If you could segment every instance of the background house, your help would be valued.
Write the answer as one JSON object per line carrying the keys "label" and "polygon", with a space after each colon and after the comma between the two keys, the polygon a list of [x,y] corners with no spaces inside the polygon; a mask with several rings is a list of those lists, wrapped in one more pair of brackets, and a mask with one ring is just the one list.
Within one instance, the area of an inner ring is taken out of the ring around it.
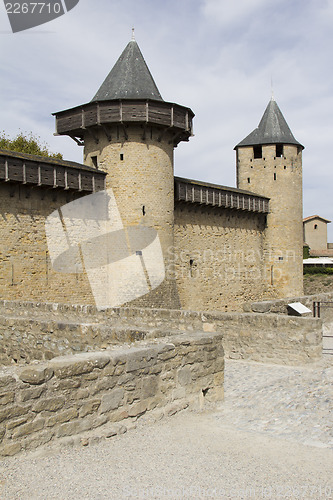
{"label": "background house", "polygon": [[327,224],[331,222],[330,220],[324,218],[317,215],[313,215],[303,219],[303,225],[304,243],[309,246],[309,250],[310,256],[333,256],[333,244],[327,243]]}

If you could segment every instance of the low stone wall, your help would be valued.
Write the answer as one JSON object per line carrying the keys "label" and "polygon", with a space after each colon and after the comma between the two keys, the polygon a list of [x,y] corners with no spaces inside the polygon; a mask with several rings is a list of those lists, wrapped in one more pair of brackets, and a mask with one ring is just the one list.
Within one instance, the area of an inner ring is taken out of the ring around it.
{"label": "low stone wall", "polygon": [[[244,312],[267,313],[288,314],[288,304],[295,302],[300,302],[307,307],[313,312],[313,302],[328,302],[333,301],[333,293],[322,293],[320,294],[312,295],[308,296],[296,297],[266,301],[247,303],[243,306]],[[333,308],[323,310],[323,318],[333,322]]]}
{"label": "low stone wall", "polygon": [[50,321],[34,319],[13,318],[0,316],[0,366],[16,364],[22,364],[29,363],[36,360],[49,360],[57,356],[92,350],[102,347],[96,338],[94,343],[93,341],[95,334],[94,324],[84,324],[65,322]]}
{"label": "low stone wall", "polygon": [[320,360],[322,349],[322,322],[316,319],[273,314],[202,312],[162,309],[116,308],[98,312],[93,306],[74,306],[53,304],[20,303],[4,301],[0,304],[0,337],[1,343],[0,362],[4,365],[28,363],[35,359],[44,360],[61,355],[109,348],[116,344],[133,342],[139,340],[161,338],[167,336],[196,331],[208,332],[219,332],[222,336],[223,345],[227,357],[285,364],[300,364]]}
{"label": "low stone wall", "polygon": [[191,333],[186,335],[170,337],[167,341],[132,347],[119,347],[108,351],[55,358],[48,362],[22,367],[3,368],[0,374],[0,455],[12,455],[24,450],[29,450],[53,441],[81,442],[86,445],[89,439],[97,436],[107,438],[125,431],[140,417],[151,414],[157,418],[174,413],[189,406],[201,408],[205,401],[213,402],[223,400],[224,356],[220,334]]}
{"label": "low stone wall", "polygon": [[217,320],[217,328],[222,329],[223,343],[226,358],[239,359],[246,359],[261,362],[296,365],[314,362],[321,359],[322,353],[322,323],[319,319],[286,316],[271,314],[252,314],[234,314],[224,326],[221,320]]}

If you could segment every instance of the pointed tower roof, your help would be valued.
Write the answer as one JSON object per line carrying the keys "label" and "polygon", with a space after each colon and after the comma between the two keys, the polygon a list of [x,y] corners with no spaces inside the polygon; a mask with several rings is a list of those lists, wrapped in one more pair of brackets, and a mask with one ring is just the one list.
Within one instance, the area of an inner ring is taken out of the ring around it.
{"label": "pointed tower roof", "polygon": [[236,147],[269,144],[292,144],[304,148],[294,137],[279,107],[273,97],[272,97],[269,103],[257,128],[238,144]]}
{"label": "pointed tower roof", "polygon": [[92,102],[97,101],[120,99],[147,99],[164,101],[157,87],[135,39],[132,39],[128,44],[121,55],[92,100]]}
{"label": "pointed tower roof", "polygon": [[78,144],[82,146],[88,133],[98,145],[99,138],[98,133],[102,130],[108,141],[111,141],[111,127],[121,125],[123,130],[125,139],[129,139],[126,128],[131,124],[142,125],[142,139],[145,141],[147,126],[156,127],[159,133],[158,140],[166,139],[176,147],[182,141],[188,141],[193,134],[193,122],[194,114],[191,109],[172,102],[164,101],[156,85],[138,46],[133,37],[98,91],[90,102],[65,110],[54,113],[56,120],[56,134],[61,135],[68,135]]}

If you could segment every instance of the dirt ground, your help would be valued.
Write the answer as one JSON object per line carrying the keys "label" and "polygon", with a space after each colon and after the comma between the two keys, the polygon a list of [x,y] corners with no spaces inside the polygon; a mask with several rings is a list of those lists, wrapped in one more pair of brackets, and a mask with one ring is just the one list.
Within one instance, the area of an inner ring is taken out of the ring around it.
{"label": "dirt ground", "polygon": [[312,275],[304,275],[304,295],[311,295],[319,293],[333,292],[333,275]]}

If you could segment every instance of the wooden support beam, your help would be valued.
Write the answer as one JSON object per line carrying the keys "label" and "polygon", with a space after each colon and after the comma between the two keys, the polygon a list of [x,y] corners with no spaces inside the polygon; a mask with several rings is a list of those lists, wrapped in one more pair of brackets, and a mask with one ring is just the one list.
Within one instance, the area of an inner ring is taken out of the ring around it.
{"label": "wooden support beam", "polygon": [[24,161],[22,168],[23,170],[23,184],[24,184],[28,183],[26,181],[26,165]]}
{"label": "wooden support beam", "polygon": [[111,143],[112,138],[111,134],[108,128],[104,125],[99,124],[100,127],[102,127],[102,131],[103,130],[106,137],[109,143],[110,141]]}
{"label": "wooden support beam", "polygon": [[53,188],[57,188],[58,187],[57,184],[57,170],[55,166],[53,169]]}
{"label": "wooden support beam", "polygon": [[8,182],[9,180],[9,174],[8,165],[8,161],[6,158],[5,163],[5,182]]}
{"label": "wooden support beam", "polygon": [[41,167],[42,166],[38,165],[38,184],[36,185],[40,186],[42,185],[41,172]]}
{"label": "wooden support beam", "polygon": [[75,135],[68,134],[70,138],[76,142],[78,146],[84,146],[84,141],[83,141],[80,139],[74,136]]}
{"label": "wooden support beam", "polygon": [[99,144],[99,138],[95,135],[90,127],[89,127],[86,129],[87,131],[91,136],[97,145]]}

